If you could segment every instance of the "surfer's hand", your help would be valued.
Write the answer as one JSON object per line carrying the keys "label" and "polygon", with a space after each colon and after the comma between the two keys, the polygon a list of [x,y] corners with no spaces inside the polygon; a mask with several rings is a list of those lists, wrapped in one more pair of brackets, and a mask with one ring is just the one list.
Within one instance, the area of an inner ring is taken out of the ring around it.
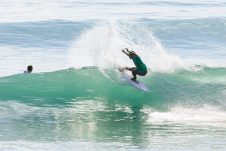
{"label": "surfer's hand", "polygon": [[125,51],[126,50],[122,49],[122,52],[125,53]]}

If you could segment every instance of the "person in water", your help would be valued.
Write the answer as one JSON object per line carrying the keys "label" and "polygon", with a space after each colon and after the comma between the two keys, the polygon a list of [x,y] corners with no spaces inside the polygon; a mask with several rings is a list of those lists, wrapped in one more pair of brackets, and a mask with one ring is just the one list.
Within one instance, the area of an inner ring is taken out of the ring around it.
{"label": "person in water", "polygon": [[147,73],[147,68],[146,66],[138,55],[133,51],[129,51],[128,48],[126,48],[124,49],[126,50],[122,49],[122,52],[126,54],[130,59],[132,59],[136,67],[130,67],[132,68],[127,67],[123,68],[126,70],[131,71],[134,77],[130,80],[136,81],[136,75],[143,76],[145,76]]}
{"label": "person in water", "polygon": [[27,66],[27,71],[24,71],[24,73],[31,73],[33,69],[32,65],[28,65],[30,66]]}

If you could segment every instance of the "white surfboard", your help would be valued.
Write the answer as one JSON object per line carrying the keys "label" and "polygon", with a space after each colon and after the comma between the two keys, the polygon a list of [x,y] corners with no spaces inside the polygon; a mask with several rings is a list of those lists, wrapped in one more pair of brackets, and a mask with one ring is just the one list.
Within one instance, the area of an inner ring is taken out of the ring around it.
{"label": "white surfboard", "polygon": [[125,81],[132,85],[134,87],[140,90],[147,92],[151,92],[149,88],[144,84],[138,81],[134,81],[130,79],[132,78],[122,69],[119,69],[119,70],[122,74],[122,78],[126,80]]}

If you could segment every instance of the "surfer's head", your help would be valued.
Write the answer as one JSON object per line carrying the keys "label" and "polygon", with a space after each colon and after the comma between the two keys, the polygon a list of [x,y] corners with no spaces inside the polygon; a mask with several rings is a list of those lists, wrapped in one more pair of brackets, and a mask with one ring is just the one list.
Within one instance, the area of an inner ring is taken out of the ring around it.
{"label": "surfer's head", "polygon": [[28,65],[30,66],[27,66],[27,71],[31,73],[33,69],[32,65]]}
{"label": "surfer's head", "polygon": [[133,51],[132,50],[129,54],[129,58],[132,59],[136,56],[136,53]]}

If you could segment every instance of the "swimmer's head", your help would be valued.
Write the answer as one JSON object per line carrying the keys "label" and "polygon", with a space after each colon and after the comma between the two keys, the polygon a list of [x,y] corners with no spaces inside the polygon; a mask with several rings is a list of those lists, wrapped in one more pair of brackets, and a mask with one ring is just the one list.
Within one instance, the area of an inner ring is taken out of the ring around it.
{"label": "swimmer's head", "polygon": [[30,66],[27,66],[27,71],[31,73],[33,69],[32,65],[28,65]]}

